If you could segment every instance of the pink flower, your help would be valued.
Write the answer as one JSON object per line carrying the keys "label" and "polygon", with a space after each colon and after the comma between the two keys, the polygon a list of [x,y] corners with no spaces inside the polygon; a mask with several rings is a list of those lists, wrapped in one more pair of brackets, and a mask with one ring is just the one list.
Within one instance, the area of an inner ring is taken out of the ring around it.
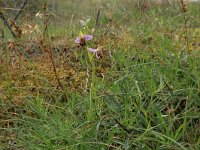
{"label": "pink flower", "polygon": [[98,49],[88,48],[89,51],[94,53],[98,51]]}
{"label": "pink flower", "polygon": [[93,38],[93,36],[91,35],[83,35],[82,37],[78,37],[75,39],[75,43],[82,45],[80,46],[85,46],[86,45],[86,41],[92,40]]}
{"label": "pink flower", "polygon": [[99,59],[98,53],[99,49],[97,48],[98,49],[88,48],[89,51],[93,53],[95,53],[96,58]]}

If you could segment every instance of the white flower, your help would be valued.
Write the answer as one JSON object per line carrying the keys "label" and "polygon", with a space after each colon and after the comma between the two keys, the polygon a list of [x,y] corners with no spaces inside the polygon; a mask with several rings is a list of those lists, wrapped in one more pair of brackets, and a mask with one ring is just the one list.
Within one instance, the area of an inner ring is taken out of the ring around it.
{"label": "white flower", "polygon": [[41,19],[45,18],[44,17],[44,14],[43,14],[39,12],[41,11],[37,12],[35,16]]}
{"label": "white flower", "polygon": [[90,20],[90,19],[89,17],[86,21],[82,20],[79,20],[79,22],[82,27],[85,27],[88,23]]}

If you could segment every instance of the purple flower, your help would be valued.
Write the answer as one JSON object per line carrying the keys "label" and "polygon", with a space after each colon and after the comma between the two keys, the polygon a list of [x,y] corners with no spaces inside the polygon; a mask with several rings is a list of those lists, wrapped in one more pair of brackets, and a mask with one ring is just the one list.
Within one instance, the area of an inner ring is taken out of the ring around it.
{"label": "purple flower", "polygon": [[93,38],[93,36],[91,35],[85,35],[82,37],[84,37],[86,41],[94,39]]}
{"label": "purple flower", "polygon": [[89,51],[94,53],[98,51],[98,49],[88,48]]}
{"label": "purple flower", "polygon": [[83,35],[82,37],[78,37],[75,39],[75,43],[82,45],[80,46],[85,46],[86,45],[86,41],[92,40],[93,38],[93,36],[91,35]]}
{"label": "purple flower", "polygon": [[97,48],[98,49],[88,48],[89,51],[93,53],[95,53],[96,58],[99,59],[98,53],[99,49]]}

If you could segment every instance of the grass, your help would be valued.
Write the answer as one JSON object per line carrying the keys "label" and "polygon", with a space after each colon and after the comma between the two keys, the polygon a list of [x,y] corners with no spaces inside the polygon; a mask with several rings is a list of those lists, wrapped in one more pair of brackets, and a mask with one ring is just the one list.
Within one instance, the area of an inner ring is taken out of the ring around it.
{"label": "grass", "polygon": [[[39,31],[24,36],[20,39],[10,39],[9,32],[5,31],[6,38],[1,41],[0,62],[0,149],[28,149],[49,150],[60,149],[71,150],[78,149],[82,150],[97,149],[137,149],[152,150],[157,149],[162,150],[166,149],[175,150],[193,150],[200,149],[200,75],[199,18],[198,12],[199,7],[196,3],[188,5],[188,13],[183,14],[180,6],[176,9],[164,6],[150,7],[140,12],[136,4],[132,12],[133,4],[130,0],[122,4],[117,1],[101,2],[88,1],[80,6],[76,3],[68,3],[68,7],[73,6],[74,10],[70,12],[62,12],[63,8],[57,11],[56,15],[69,14],[66,20],[52,17],[49,21],[47,36],[42,38],[44,27],[42,21],[34,16],[31,23],[40,25]],[[86,32],[78,24],[78,20],[90,15],[92,20],[88,25],[87,33],[91,33],[95,23],[95,6],[102,6],[98,29],[94,35],[94,40],[87,42],[87,47],[101,47],[98,59],[84,47],[78,47],[74,42],[80,31]],[[87,12],[89,6],[94,6],[92,10]],[[83,8],[84,14],[79,13]]]}

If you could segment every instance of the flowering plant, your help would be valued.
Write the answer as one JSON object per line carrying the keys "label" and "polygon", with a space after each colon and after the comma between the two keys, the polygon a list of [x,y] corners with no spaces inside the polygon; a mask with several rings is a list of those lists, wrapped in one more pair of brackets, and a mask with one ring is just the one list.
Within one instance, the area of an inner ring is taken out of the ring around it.
{"label": "flowering plant", "polygon": [[81,35],[83,36],[78,37],[75,39],[75,43],[80,44],[80,46],[85,46],[86,45],[86,41],[92,40],[93,38],[93,36],[91,35]]}
{"label": "flowering plant", "polygon": [[[89,31],[89,29],[87,25],[90,20],[90,19],[85,20],[87,21],[80,20],[80,24],[83,28],[82,27],[82,32],[81,30],[78,38],[77,36],[74,42],[75,42],[75,43],[80,45],[82,47],[86,46],[87,42],[93,39],[93,35],[88,34],[84,34],[84,33],[88,33]],[[98,60],[99,58],[98,54],[99,48],[91,48],[87,47],[88,55],[91,62],[92,60],[92,56],[94,56],[90,53],[96,54],[95,55]]]}

